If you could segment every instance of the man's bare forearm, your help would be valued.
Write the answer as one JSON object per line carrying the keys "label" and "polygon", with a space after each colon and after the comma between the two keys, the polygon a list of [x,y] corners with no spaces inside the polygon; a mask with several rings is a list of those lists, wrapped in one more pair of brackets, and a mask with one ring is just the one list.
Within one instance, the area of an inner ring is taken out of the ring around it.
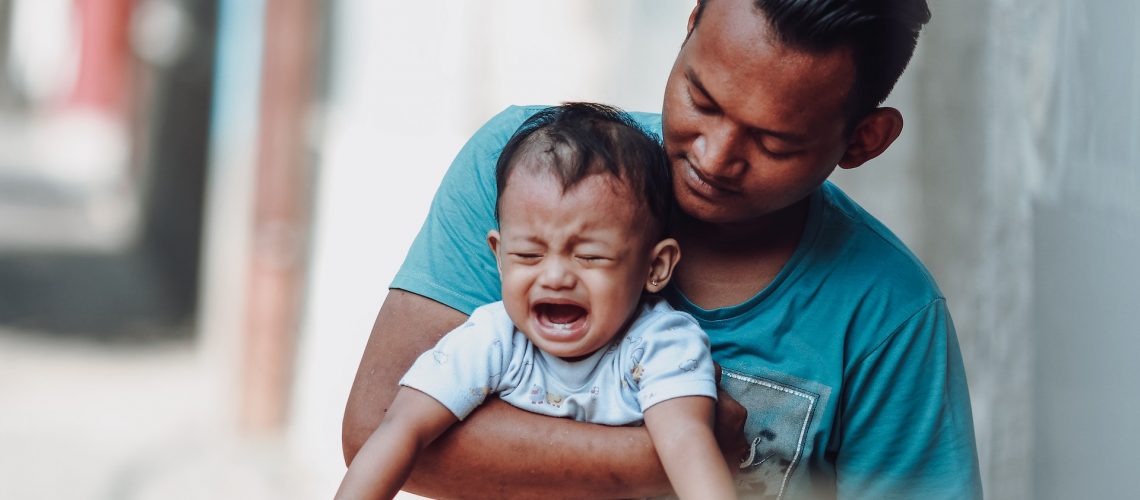
{"label": "man's bare forearm", "polygon": [[[669,491],[668,482],[645,429],[641,428],[609,427],[534,415],[492,398],[461,423],[457,425],[424,450],[406,487],[410,491],[434,497],[632,497],[652,495]],[[342,436],[346,462],[350,462],[378,424],[398,390],[398,380],[419,354],[433,346],[446,332],[465,321],[464,315],[429,299],[394,289],[383,304],[362,359],[347,405]]]}
{"label": "man's bare forearm", "polygon": [[406,487],[408,491],[430,497],[533,498],[570,497],[595,498],[636,497],[659,495],[672,491],[645,427],[611,427],[543,416],[520,410],[496,399],[487,402],[466,419],[462,425],[455,426],[424,451]]}

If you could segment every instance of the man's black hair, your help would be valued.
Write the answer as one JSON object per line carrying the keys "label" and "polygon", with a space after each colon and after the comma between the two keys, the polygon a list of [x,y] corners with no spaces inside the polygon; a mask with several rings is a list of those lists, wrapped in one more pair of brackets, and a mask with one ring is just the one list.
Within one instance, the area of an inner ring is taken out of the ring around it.
{"label": "man's black hair", "polygon": [[[624,182],[639,200],[645,204],[657,227],[659,235],[663,235],[673,200],[671,176],[667,158],[657,136],[639,126],[630,115],[615,107],[591,103],[571,102],[541,110],[530,117],[520,126],[502,149],[496,165],[496,184],[500,199],[510,176],[524,157],[534,158],[530,168],[538,167],[555,175],[561,181],[563,193],[591,175],[609,173]],[[500,200],[496,200],[495,215],[498,221]]]}
{"label": "man's black hair", "polygon": [[[926,0],[753,0],[754,8],[764,15],[782,43],[797,49],[816,53],[825,52],[842,47],[850,47],[853,52],[855,79],[848,98],[847,111],[849,125],[853,126],[885,100],[912,57],[920,30],[932,18]],[[699,0],[694,25],[695,30],[704,8],[710,0]]]}

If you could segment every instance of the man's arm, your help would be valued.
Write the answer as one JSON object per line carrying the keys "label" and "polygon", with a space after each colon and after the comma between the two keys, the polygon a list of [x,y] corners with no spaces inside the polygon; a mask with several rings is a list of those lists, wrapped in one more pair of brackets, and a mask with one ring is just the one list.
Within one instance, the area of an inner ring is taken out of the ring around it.
{"label": "man's arm", "polygon": [[943,299],[937,299],[913,315],[871,352],[850,366],[842,396],[843,438],[836,456],[838,498],[866,498],[981,499],[982,494],[969,398],[964,369],[954,328]]}
{"label": "man's arm", "polygon": [[[597,497],[632,497],[658,495],[669,491],[669,485],[646,429],[639,427],[607,427],[542,416],[525,412],[493,398],[434,442],[421,454],[405,490],[429,496],[451,497],[458,496],[491,497],[508,494],[513,497],[566,496]],[[391,290],[381,309],[366,347],[347,405],[342,436],[346,463],[350,463],[364,443],[378,425],[399,388],[398,381],[420,353],[432,347],[443,335],[467,319],[463,314],[430,299],[399,290]]]}

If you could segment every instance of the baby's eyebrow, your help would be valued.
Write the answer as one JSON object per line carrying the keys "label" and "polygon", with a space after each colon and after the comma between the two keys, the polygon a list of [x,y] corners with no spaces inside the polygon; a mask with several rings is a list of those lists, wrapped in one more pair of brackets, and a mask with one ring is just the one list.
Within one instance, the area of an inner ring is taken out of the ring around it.
{"label": "baby's eyebrow", "polygon": [[585,245],[592,245],[602,248],[600,249],[610,250],[615,246],[614,242],[609,238],[592,238],[588,236],[576,236],[570,240],[570,244],[575,247]]}
{"label": "baby's eyebrow", "polygon": [[502,241],[505,243],[515,244],[528,243],[542,245],[546,242],[536,235],[522,235],[515,233],[502,234]]}

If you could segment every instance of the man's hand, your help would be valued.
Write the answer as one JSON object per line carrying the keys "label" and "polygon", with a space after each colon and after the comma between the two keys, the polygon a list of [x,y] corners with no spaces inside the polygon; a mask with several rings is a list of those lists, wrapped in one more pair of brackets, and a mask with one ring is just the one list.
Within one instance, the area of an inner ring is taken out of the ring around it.
{"label": "man's hand", "polygon": [[721,368],[719,364],[714,363],[716,380],[718,385],[715,412],[715,436],[722,453],[734,474],[738,472],[739,465],[749,452],[749,444],[743,433],[744,427],[747,417],[747,409],[734,399],[721,388]]}

